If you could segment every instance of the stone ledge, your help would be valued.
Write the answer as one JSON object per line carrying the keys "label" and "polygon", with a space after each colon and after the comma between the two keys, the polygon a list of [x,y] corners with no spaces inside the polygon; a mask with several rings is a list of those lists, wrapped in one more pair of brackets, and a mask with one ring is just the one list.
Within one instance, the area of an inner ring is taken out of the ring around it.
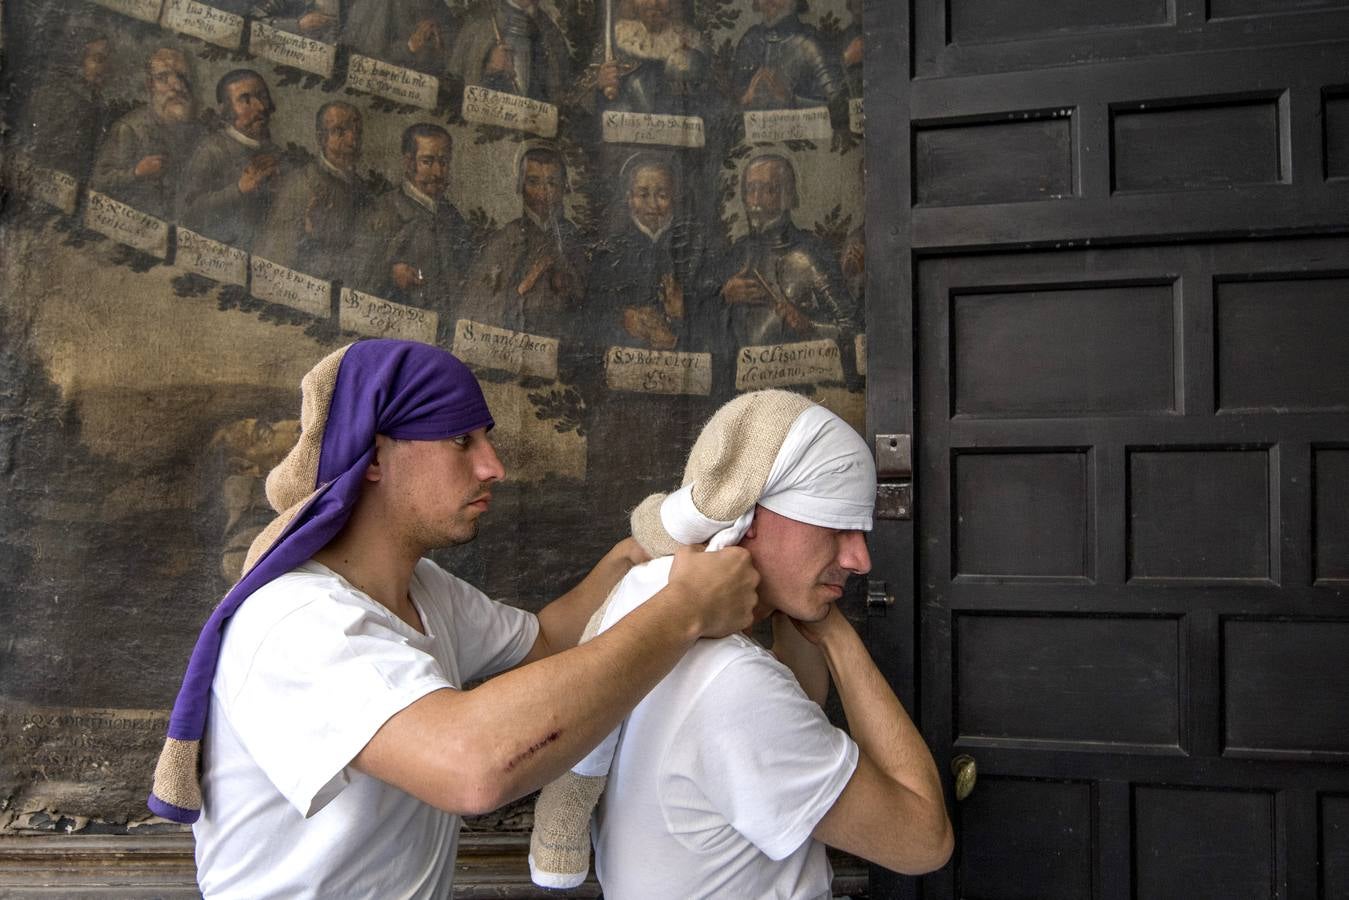
{"label": "stone ledge", "polygon": [[[0,835],[0,898],[49,898],[53,897],[180,900],[197,897],[192,834],[140,835]],[[526,860],[529,836],[521,834],[463,832],[460,839],[454,894],[455,900],[536,900],[540,898],[600,898],[599,886],[592,876],[584,885],[569,891],[552,891],[539,888],[530,882]],[[835,871],[834,896],[865,895],[867,887],[867,866],[859,860],[830,851]]]}

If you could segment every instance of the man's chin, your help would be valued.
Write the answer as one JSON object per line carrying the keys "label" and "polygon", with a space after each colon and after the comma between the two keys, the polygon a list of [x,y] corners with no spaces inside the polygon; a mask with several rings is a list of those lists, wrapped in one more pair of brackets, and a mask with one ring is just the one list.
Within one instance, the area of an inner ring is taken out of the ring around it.
{"label": "man's chin", "polygon": [[189,102],[176,100],[167,102],[158,111],[159,118],[165,122],[174,123],[181,123],[189,121],[194,113],[194,108]]}
{"label": "man's chin", "polygon": [[459,546],[470,543],[478,537],[479,529],[479,522],[475,519],[449,535],[437,545],[444,547],[450,547]]}

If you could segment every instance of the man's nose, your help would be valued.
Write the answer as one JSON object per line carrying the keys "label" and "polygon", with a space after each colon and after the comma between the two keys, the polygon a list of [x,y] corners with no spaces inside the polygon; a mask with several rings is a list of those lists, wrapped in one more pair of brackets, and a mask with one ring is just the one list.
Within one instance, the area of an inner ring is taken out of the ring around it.
{"label": "man's nose", "polygon": [[865,533],[860,531],[846,531],[840,533],[837,559],[840,566],[854,574],[865,574],[871,570],[871,561],[865,538]]}
{"label": "man's nose", "polygon": [[480,482],[492,482],[502,480],[505,474],[504,467],[493,445],[487,439],[478,443],[478,453],[474,461],[475,472]]}

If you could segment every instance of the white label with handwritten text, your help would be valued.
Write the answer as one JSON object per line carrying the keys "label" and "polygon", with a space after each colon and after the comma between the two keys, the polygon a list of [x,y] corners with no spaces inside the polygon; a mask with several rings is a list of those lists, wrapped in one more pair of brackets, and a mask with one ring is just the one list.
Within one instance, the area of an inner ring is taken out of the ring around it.
{"label": "white label with handwritten text", "polygon": [[99,5],[130,17],[154,24],[158,23],[160,16],[163,0],[94,0]]}
{"label": "white label with handwritten text", "polygon": [[844,381],[839,347],[833,340],[817,340],[784,344],[741,347],[737,355],[736,389],[742,391],[770,388]]}
{"label": "white label with handwritten text", "polygon": [[242,41],[244,26],[244,17],[192,0],[168,0],[163,12],[161,25],[168,29],[199,38],[209,43],[231,49],[238,49]]}
{"label": "white label with handwritten text", "polygon": [[163,259],[167,255],[169,227],[167,223],[96,191],[88,191],[85,215],[86,226],[119,242]]}
{"label": "white label with handwritten text", "polygon": [[330,282],[288,268],[255,255],[251,260],[251,271],[252,277],[251,292],[257,299],[290,307],[320,318],[330,316],[331,287]]}
{"label": "white label with handwritten text", "polygon": [[833,136],[828,109],[823,106],[809,109],[748,111],[743,114],[747,143],[781,142],[804,140],[828,140]]}
{"label": "white label with handwritten text", "polygon": [[850,131],[859,134],[864,134],[865,118],[863,98],[854,98],[849,101],[849,125]]}
{"label": "white label with handwritten text", "polygon": [[671,115],[658,115],[615,111],[604,113],[602,117],[602,141],[613,143],[631,143],[688,148],[701,148],[705,146],[704,122],[701,118],[693,116]]}
{"label": "white label with handwritten text", "polygon": [[522,377],[531,376],[555,381],[557,377],[558,340],[492,326],[461,318],[456,324],[453,342],[453,353],[470,366],[497,369]]}
{"label": "white label with handwritten text", "polygon": [[16,154],[12,159],[11,180],[15,189],[24,194],[56,208],[67,215],[73,215],[77,208],[79,192],[77,179],[70,174],[35,164],[30,158]]}
{"label": "white label with handwritten text", "polygon": [[247,252],[206,237],[180,226],[176,230],[175,266],[222,283],[246,286],[249,266]]}
{"label": "white label with handwritten text", "polygon": [[464,88],[462,115],[465,121],[478,124],[489,125],[527,132],[550,138],[556,136],[558,125],[558,110],[556,106],[526,97],[497,91],[470,84]]}
{"label": "white label with handwritten text", "polygon": [[439,83],[436,77],[358,54],[352,54],[348,65],[347,86],[402,104],[416,106],[431,110],[436,109]]}
{"label": "white label with handwritten text", "polygon": [[607,386],[612,390],[659,394],[708,396],[711,392],[712,366],[711,353],[663,351],[628,347],[612,346],[606,353],[604,363]]}
{"label": "white label with handwritten text", "polygon": [[330,79],[335,65],[336,46],[276,28],[260,21],[252,21],[250,29],[250,52],[278,64],[289,66]]}
{"label": "white label with handwritten text", "polygon": [[339,313],[339,329],[368,336],[396,338],[435,344],[439,316],[433,311],[392,302],[369,294],[343,287],[340,294]]}

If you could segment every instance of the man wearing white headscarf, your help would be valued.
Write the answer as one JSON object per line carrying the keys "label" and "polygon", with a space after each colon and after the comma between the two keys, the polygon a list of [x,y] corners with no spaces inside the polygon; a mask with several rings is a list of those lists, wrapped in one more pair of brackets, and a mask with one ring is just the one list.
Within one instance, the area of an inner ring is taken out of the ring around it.
{"label": "man wearing white headscarf", "polygon": [[[648,498],[633,514],[633,533],[654,560],[629,572],[586,631],[598,634],[664,586],[675,547],[707,541],[710,550],[737,544],[748,550],[761,576],[757,616],[772,617],[774,644],[771,652],[742,634],[699,643],[595,751],[540,795],[529,861],[535,881],[555,887],[580,883],[587,866],[585,844],[568,843],[582,828],[595,795],[602,791],[594,835],[597,874],[607,898],[829,898],[832,878],[826,843],[895,871],[916,875],[945,865],[953,843],[936,766],[920,735],[837,605],[847,577],[871,569],[864,535],[871,527],[876,472],[865,441],[840,418],[800,396],[780,390],[745,394],[722,407],[709,421],[691,451],[681,490]],[[853,735],[832,726],[821,709],[833,676]]]}

